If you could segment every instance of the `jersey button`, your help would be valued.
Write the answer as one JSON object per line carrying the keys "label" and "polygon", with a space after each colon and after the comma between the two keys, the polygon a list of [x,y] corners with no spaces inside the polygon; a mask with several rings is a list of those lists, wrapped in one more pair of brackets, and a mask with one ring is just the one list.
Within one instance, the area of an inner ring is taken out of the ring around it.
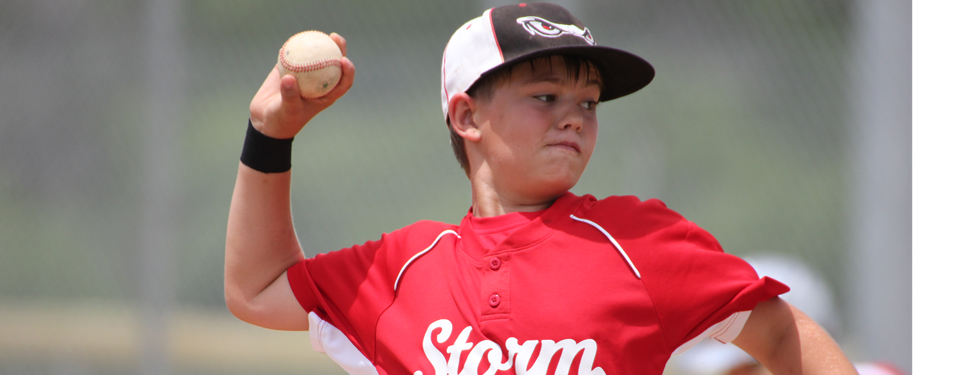
{"label": "jersey button", "polygon": [[488,302],[491,307],[497,307],[500,303],[500,296],[497,294],[492,294],[489,298]]}
{"label": "jersey button", "polygon": [[489,265],[490,269],[495,271],[501,268],[502,262],[499,258],[495,257],[489,260]]}

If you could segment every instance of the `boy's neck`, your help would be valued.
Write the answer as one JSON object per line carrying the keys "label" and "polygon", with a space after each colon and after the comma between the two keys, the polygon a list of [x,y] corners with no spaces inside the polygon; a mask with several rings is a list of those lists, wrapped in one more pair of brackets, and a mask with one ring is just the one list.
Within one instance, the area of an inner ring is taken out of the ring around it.
{"label": "boy's neck", "polygon": [[492,186],[473,179],[471,182],[472,188],[472,213],[474,217],[492,217],[517,212],[534,212],[544,210],[550,207],[557,198],[563,194],[543,199],[519,199],[499,192]]}

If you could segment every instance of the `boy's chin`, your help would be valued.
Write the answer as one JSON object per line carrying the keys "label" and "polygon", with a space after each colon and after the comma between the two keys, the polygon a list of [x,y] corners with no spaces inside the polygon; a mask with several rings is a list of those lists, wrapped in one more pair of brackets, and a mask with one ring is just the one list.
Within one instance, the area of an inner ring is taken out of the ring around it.
{"label": "boy's chin", "polygon": [[547,200],[556,198],[573,188],[579,180],[579,175],[575,178],[570,177],[568,178],[548,180],[533,184],[529,192],[530,197]]}

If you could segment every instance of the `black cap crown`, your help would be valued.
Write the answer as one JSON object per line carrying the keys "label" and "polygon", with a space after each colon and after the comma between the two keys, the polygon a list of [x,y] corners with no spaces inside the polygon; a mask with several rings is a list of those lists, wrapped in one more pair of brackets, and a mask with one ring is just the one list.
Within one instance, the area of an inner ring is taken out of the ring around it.
{"label": "black cap crown", "polygon": [[541,56],[560,54],[581,55],[597,66],[604,83],[604,90],[599,100],[608,101],[635,92],[648,84],[653,79],[655,72],[652,66],[645,60],[631,53],[617,49],[597,45],[590,31],[582,22],[561,6],[548,3],[532,3],[503,6],[492,9],[490,15],[493,30],[505,65]]}

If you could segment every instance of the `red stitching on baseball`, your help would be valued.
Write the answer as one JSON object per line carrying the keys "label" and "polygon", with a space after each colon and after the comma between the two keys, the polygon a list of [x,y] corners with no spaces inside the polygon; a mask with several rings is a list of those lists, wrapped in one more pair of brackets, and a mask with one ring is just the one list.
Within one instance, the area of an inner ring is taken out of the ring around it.
{"label": "red stitching on baseball", "polygon": [[[327,68],[327,67],[334,66],[341,68],[341,63],[340,59],[326,59],[307,64],[294,64],[289,62],[285,57],[286,42],[279,51],[279,59],[284,68],[292,72],[300,73]],[[324,33],[316,31],[303,31],[290,38],[291,39],[301,34],[308,33],[319,33],[322,35],[327,36]]]}
{"label": "red stitching on baseball", "polygon": [[283,49],[281,49],[281,58],[280,56],[281,63],[287,70],[299,73],[321,69],[332,66],[341,67],[341,61],[338,59],[327,59],[308,64],[292,64],[283,57]]}

